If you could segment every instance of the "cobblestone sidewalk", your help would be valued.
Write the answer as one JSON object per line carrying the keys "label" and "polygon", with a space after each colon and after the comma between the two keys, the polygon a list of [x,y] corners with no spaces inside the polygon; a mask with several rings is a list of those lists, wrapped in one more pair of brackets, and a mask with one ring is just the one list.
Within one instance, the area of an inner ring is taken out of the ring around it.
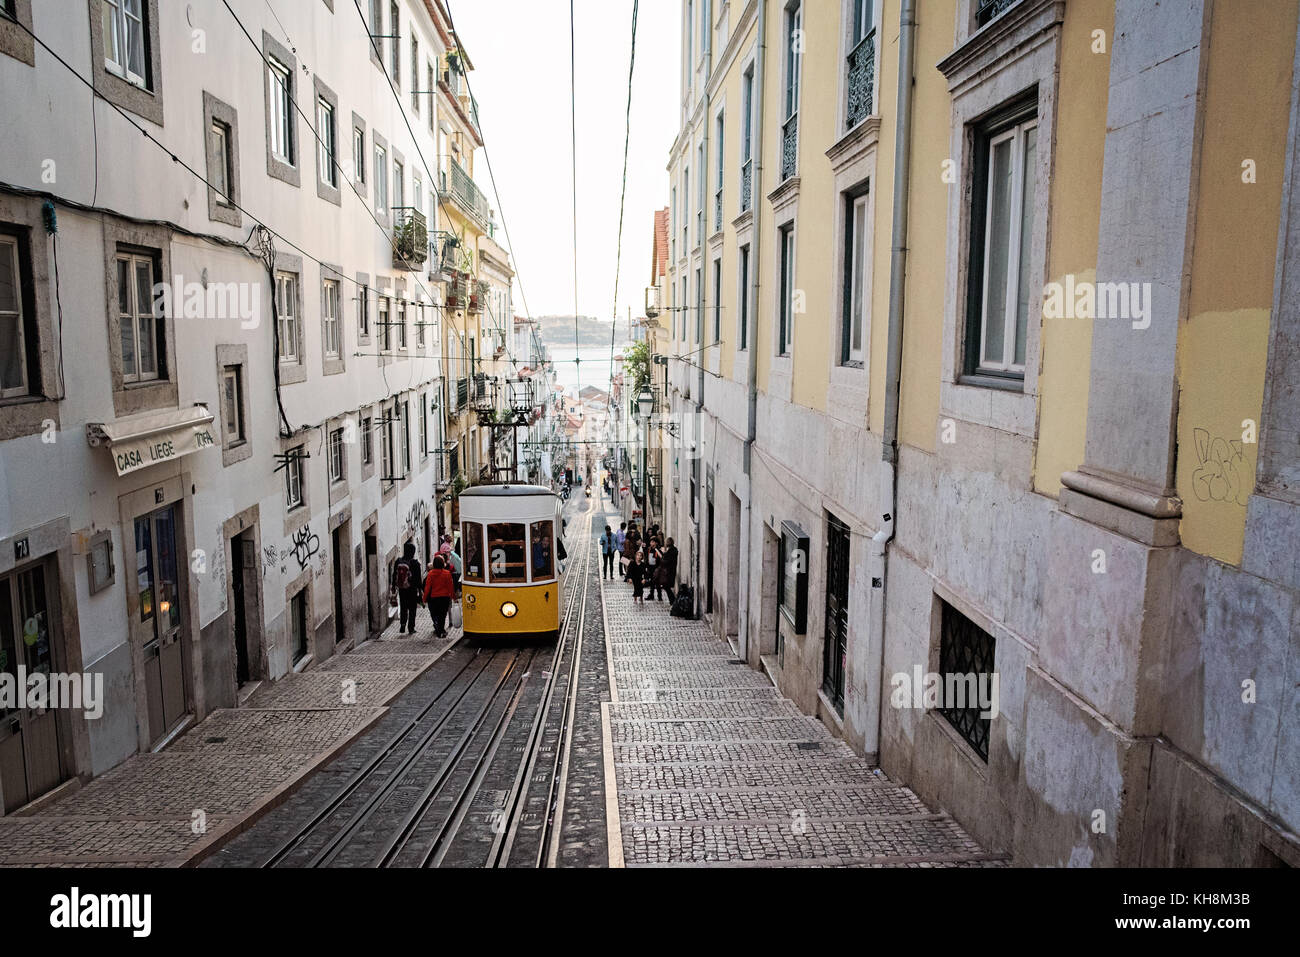
{"label": "cobblestone sidewalk", "polygon": [[245,707],[215,711],[160,753],[136,755],[50,806],[30,816],[0,817],[0,866],[181,866],[226,840],[288,796],[296,785],[386,713],[385,705],[450,647],[460,631],[439,642],[433,637],[431,619],[422,614],[415,635],[399,639],[391,627],[380,637],[305,673],[291,675],[258,688]]}
{"label": "cobblestone sidewalk", "polygon": [[602,579],[613,701],[606,706],[607,760],[613,764],[623,861],[628,865],[997,867],[1002,858],[985,853],[947,814],[932,813],[909,789],[893,782],[779,694],[767,678],[744,665],[703,623],[669,617],[667,601],[633,605],[629,585]]}

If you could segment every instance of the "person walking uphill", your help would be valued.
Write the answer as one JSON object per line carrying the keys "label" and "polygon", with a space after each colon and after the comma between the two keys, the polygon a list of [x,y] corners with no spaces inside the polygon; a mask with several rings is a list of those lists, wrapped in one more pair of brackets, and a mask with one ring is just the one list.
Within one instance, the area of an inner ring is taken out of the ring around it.
{"label": "person walking uphill", "polygon": [[414,634],[416,610],[420,603],[421,579],[421,567],[416,555],[416,548],[413,542],[407,542],[404,548],[402,557],[395,562],[390,574],[391,587],[396,593],[399,605],[399,635],[405,633]]}
{"label": "person walking uphill", "polygon": [[423,585],[423,597],[429,608],[434,623],[435,637],[442,639],[446,633],[446,619],[455,590],[452,574],[443,556],[440,552],[433,560]]}
{"label": "person walking uphill", "polygon": [[606,524],[604,533],[600,540],[602,556],[602,578],[614,579],[614,559],[616,551],[615,537],[610,526]]}

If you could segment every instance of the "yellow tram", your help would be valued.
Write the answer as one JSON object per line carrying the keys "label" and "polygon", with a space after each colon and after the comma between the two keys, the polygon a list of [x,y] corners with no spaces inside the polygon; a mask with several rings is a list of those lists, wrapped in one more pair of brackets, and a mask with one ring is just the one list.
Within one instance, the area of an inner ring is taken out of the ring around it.
{"label": "yellow tram", "polygon": [[472,640],[515,640],[558,637],[564,604],[564,576],[560,569],[563,527],[559,497],[547,488],[530,485],[489,485],[467,488],[459,497],[461,541],[464,634]]}

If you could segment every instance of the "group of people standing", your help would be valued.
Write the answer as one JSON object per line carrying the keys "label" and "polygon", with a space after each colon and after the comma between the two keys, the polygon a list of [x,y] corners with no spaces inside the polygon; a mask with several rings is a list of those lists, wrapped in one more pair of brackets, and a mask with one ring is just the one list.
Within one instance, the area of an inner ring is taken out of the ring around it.
{"label": "group of people standing", "polygon": [[442,638],[446,636],[446,625],[452,602],[459,597],[462,571],[462,562],[450,535],[444,535],[426,573],[421,578],[421,564],[416,556],[416,547],[412,541],[405,544],[402,557],[394,563],[390,577],[392,591],[399,607],[399,635],[415,633],[416,608],[426,605],[433,620],[435,637]]}
{"label": "group of people standing", "polygon": [[652,600],[662,600],[666,593],[669,602],[674,601],[678,559],[678,551],[671,536],[664,539],[657,524],[653,525],[643,534],[636,523],[621,523],[616,532],[607,524],[600,540],[603,563],[601,576],[614,580],[614,561],[617,556],[622,580],[633,585],[633,602],[644,604],[646,590],[650,592]]}

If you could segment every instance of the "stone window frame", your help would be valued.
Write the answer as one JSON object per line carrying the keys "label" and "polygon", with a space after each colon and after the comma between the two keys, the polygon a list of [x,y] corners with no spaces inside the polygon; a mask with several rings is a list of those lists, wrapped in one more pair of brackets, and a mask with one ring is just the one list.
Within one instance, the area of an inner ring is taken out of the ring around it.
{"label": "stone window frame", "polygon": [[344,176],[344,167],[340,161],[341,147],[341,114],[337,95],[330,87],[323,83],[318,75],[313,75],[313,118],[317,117],[319,101],[324,100],[331,107],[334,120],[334,136],[333,157],[338,183],[332,186],[323,180],[320,144],[321,132],[318,127],[315,131],[315,147],[317,173],[316,178],[316,189],[318,197],[340,207],[342,202],[342,180]]}
{"label": "stone window frame", "polygon": [[[1036,90],[1037,116],[1037,195],[1031,242],[1030,288],[1044,288],[1050,256],[1051,172],[1054,160],[1059,56],[1064,12],[1063,0],[1022,0],[965,41],[937,65],[946,77],[952,101],[950,156],[958,158],[960,188],[949,193],[940,415],[1030,438],[1036,437],[1041,363],[1041,296],[1030,296],[1031,310],[1027,325],[1026,357],[1023,381],[1000,383],[965,376],[965,360],[974,155],[980,121]],[[974,0],[962,0],[971,12]]]}
{"label": "stone window frame", "polygon": [[384,185],[383,208],[377,208],[372,201],[372,212],[375,218],[382,227],[387,227],[391,221],[392,191],[389,182],[389,165],[392,161],[392,152],[390,144],[376,129],[371,131],[370,157],[371,177],[375,187],[373,198],[376,202],[381,198],[379,191],[381,171],[380,164],[376,162],[375,151],[381,148],[384,152],[382,179]]}
{"label": "stone window frame", "polygon": [[[367,130],[366,121],[357,112],[351,112],[352,122],[350,134],[350,141],[353,151],[353,160],[349,178],[353,188],[362,199],[368,199],[368,184],[371,177],[365,173],[370,166],[369,155],[372,148],[366,134]],[[356,174],[357,158],[355,150],[356,144],[356,134],[359,130],[361,134],[361,150],[362,175],[359,179]]]}
{"label": "stone window frame", "polygon": [[[835,252],[832,265],[833,289],[832,311],[834,338],[828,357],[828,411],[831,416],[848,424],[861,426],[866,422],[870,398],[873,317],[871,309],[872,294],[877,278],[874,271],[874,256],[879,238],[875,228],[876,201],[880,189],[876,180],[879,118],[872,116],[859,123],[825,153],[831,161],[836,202],[832,223]],[[850,251],[844,248],[851,205],[863,196],[867,197],[867,239],[866,262],[871,274],[864,300],[866,311],[863,328],[863,356],[861,360],[845,360],[843,350],[847,317],[845,298]]]}
{"label": "stone window frame", "polygon": [[156,266],[155,282],[166,282],[172,275],[170,251],[172,235],[168,227],[134,223],[105,215],[103,219],[103,242],[106,330],[109,341],[109,366],[115,416],[121,417],[146,411],[178,407],[178,368],[174,316],[176,304],[171,302],[170,314],[157,317],[163,328],[158,378],[136,383],[124,383],[118,311],[117,256],[123,250],[148,253],[154,257]]}
{"label": "stone window frame", "polygon": [[[345,303],[346,299],[344,292],[345,278],[340,268],[329,263],[320,263],[319,304],[322,375],[329,376],[344,373],[346,369]],[[324,299],[324,285],[327,280],[334,281],[338,288],[336,321],[338,330],[339,354],[335,357],[328,356],[326,350]]]}
{"label": "stone window frame", "polygon": [[[216,406],[222,421],[220,430],[222,442],[222,464],[225,468],[248,459],[253,455],[252,424],[249,412],[249,373],[248,344],[217,344],[215,351],[218,392]],[[235,444],[226,437],[224,417],[225,410],[223,388],[223,380],[225,369],[232,366],[240,367],[241,373],[241,385],[239,398],[244,437]]]}
{"label": "stone window frame", "polygon": [[161,52],[159,25],[159,0],[142,0],[146,34],[149,87],[144,89],[108,69],[104,54],[104,42],[102,24],[102,0],[87,0],[90,24],[91,78],[95,91],[120,108],[140,116],[161,127],[164,123]]}
{"label": "stone window frame", "polygon": [[[292,362],[283,361],[276,357],[279,369],[280,382],[281,386],[305,382],[308,376],[305,349],[305,338],[306,316],[304,307],[305,299],[303,281],[303,257],[298,255],[277,250],[274,273],[290,273],[296,275],[296,305],[297,311],[295,327],[297,339],[296,348],[297,360]],[[275,296],[275,283],[273,281],[270,295]]]}
{"label": "stone window frame", "polygon": [[35,40],[22,28],[33,29],[31,0],[11,0],[14,4],[14,14],[12,20],[7,17],[0,16],[0,53],[35,67]]}
{"label": "stone window frame", "polygon": [[[377,470],[377,463],[378,457],[375,453],[375,433],[376,405],[364,405],[358,410],[357,426],[359,438],[362,445],[358,452],[361,465],[361,482],[364,483],[375,477]],[[370,442],[370,457],[367,463],[365,456],[365,441],[368,433]],[[370,423],[369,430],[364,426],[368,419]]]}
{"label": "stone window frame", "polygon": [[[302,159],[301,152],[302,140],[300,135],[297,96],[299,83],[297,75],[298,64],[295,55],[264,30],[262,36],[262,51],[264,59],[262,66],[264,91],[263,104],[265,119],[265,150],[268,175],[295,187],[300,187]],[[289,134],[293,162],[287,163],[275,156],[272,150],[272,129],[270,59],[273,59],[288,70],[290,85]]]}
{"label": "stone window frame", "polygon": [[[301,504],[289,510],[287,499],[286,475],[287,463],[274,474],[278,484],[278,492],[283,518],[283,533],[286,539],[309,522],[313,511],[312,479],[311,458],[300,460],[301,468],[301,477],[300,486]],[[299,447],[310,457],[313,441],[302,432],[290,437],[279,436],[277,452],[284,454]],[[282,460],[275,460],[275,465],[280,466]]]}
{"label": "stone window frame", "polygon": [[[369,274],[357,272],[355,276],[356,287],[353,295],[350,300],[353,306],[352,313],[356,327],[357,341],[358,345],[370,345],[372,341],[374,315],[371,309],[371,278]],[[366,322],[366,328],[364,334],[360,324],[361,304],[363,294],[365,298]]]}
{"label": "stone window frame", "polygon": [[39,390],[0,400],[0,441],[43,432],[46,419],[53,420],[58,428],[60,403],[58,350],[63,346],[55,328],[56,306],[52,296],[52,263],[42,224],[42,198],[0,193],[0,221],[19,234],[20,257],[25,255],[27,272],[22,274],[25,334],[35,332],[37,369],[28,371],[29,386],[36,377]]}
{"label": "stone window frame", "polygon": [[[382,71],[387,72],[382,57],[383,40],[379,38],[385,33],[384,26],[384,4],[387,0],[367,0],[368,4],[366,23],[367,35],[367,42],[370,62]],[[371,23],[371,15],[376,12],[374,4],[379,3],[378,16],[378,23]]]}
{"label": "stone window frame", "polygon": [[[326,424],[324,446],[326,461],[326,474],[327,484],[332,493],[339,487],[346,487],[350,471],[348,459],[348,448],[349,444],[347,440],[348,424],[347,417],[330,419]],[[340,437],[341,474],[336,478],[333,473],[333,441],[336,434]]]}
{"label": "stone window frame", "polygon": [[239,155],[238,118],[236,109],[205,90],[202,94],[203,106],[203,133],[205,146],[206,170],[209,180],[213,179],[213,171],[218,158],[210,133],[214,123],[219,122],[227,127],[227,149],[229,164],[227,179],[228,202],[222,200],[214,187],[207,186],[208,218],[238,228],[242,223],[240,182],[239,169]]}

